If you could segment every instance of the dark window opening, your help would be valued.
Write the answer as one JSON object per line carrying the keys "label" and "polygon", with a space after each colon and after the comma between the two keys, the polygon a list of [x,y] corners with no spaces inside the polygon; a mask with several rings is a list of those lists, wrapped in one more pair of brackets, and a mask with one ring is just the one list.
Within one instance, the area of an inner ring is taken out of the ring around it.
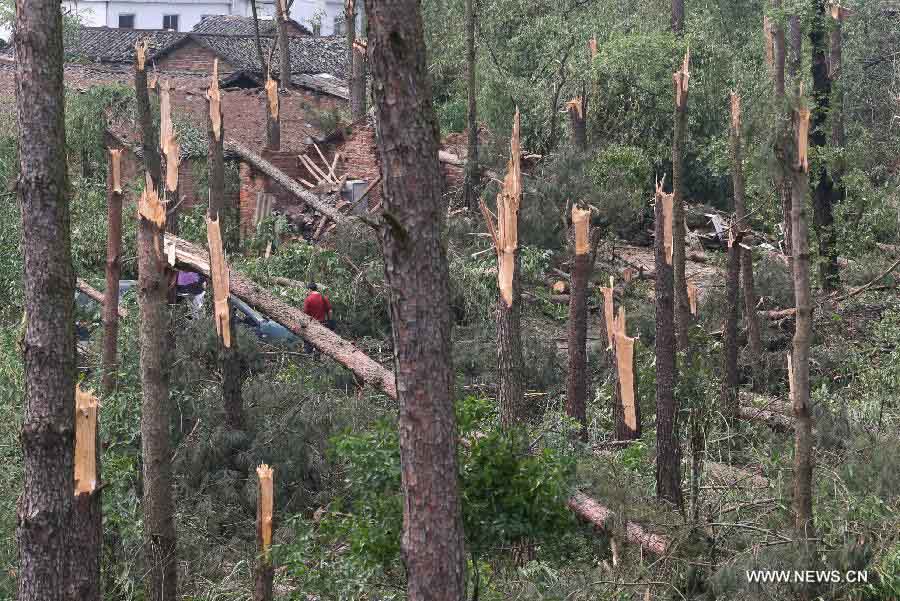
{"label": "dark window opening", "polygon": [[164,15],[162,29],[167,30],[178,31],[178,27],[179,15]]}
{"label": "dark window opening", "polygon": [[118,27],[125,29],[134,29],[135,15],[131,14],[120,14],[118,17]]}

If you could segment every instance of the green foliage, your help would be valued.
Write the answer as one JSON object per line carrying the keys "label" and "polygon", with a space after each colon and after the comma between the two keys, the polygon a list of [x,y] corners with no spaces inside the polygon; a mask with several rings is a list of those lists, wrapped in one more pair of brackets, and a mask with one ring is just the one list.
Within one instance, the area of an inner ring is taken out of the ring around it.
{"label": "green foliage", "polygon": [[[334,459],[344,465],[345,492],[315,525],[305,525],[301,517],[295,520],[299,533],[294,544],[282,549],[284,559],[293,575],[301,581],[300,592],[326,594],[335,598],[353,598],[364,591],[390,592],[394,586],[385,578],[402,579],[399,547],[403,513],[399,440],[395,423],[383,422],[370,431],[359,434],[347,434],[334,440]],[[469,550],[477,556],[525,541],[538,545],[564,535],[574,526],[574,519],[565,506],[574,473],[574,462],[571,456],[548,447],[534,453],[529,452],[527,436],[521,431],[504,432],[497,429],[493,406],[487,401],[470,397],[457,404],[458,429],[465,444],[460,445],[460,481],[463,517]]]}
{"label": "green foliage", "polygon": [[86,91],[67,91],[65,114],[66,120],[66,141],[69,152],[80,159],[82,166],[82,174],[106,174],[107,158],[107,147],[104,135],[111,119],[133,119],[135,115],[135,98],[131,87],[120,84],[89,87]]}

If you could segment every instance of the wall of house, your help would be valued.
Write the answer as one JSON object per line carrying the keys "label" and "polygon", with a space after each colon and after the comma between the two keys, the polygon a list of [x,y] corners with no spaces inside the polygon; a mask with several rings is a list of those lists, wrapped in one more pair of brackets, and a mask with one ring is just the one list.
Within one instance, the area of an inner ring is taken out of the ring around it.
{"label": "wall of house", "polygon": [[[159,59],[156,64],[158,69],[162,71],[195,71],[209,73],[214,60],[217,56],[213,51],[192,41],[187,41],[178,48]],[[219,73],[222,77],[232,72],[234,68],[226,62],[219,59]]]}

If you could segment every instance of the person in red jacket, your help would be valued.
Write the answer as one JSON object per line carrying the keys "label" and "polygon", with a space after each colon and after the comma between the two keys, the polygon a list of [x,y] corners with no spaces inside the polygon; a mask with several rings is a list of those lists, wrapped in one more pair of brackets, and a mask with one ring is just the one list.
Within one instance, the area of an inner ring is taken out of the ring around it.
{"label": "person in red jacket", "polygon": [[[328,298],[319,291],[317,284],[310,282],[308,285],[309,293],[304,302],[303,312],[333,330],[332,311],[332,307]],[[306,353],[314,350],[312,346],[309,342],[305,341],[304,345]]]}

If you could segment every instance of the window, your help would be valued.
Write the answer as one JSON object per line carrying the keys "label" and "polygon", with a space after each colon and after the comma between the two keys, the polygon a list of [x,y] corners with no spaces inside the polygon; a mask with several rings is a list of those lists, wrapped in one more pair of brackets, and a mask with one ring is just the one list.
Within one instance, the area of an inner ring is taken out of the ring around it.
{"label": "window", "polygon": [[178,25],[179,15],[164,15],[162,29],[167,30],[178,31]]}
{"label": "window", "polygon": [[334,17],[333,34],[336,35],[343,35],[345,32],[344,28],[345,24],[345,17],[341,16]]}
{"label": "window", "polygon": [[134,29],[135,18],[135,14],[119,14],[118,19],[118,27],[124,29]]}

